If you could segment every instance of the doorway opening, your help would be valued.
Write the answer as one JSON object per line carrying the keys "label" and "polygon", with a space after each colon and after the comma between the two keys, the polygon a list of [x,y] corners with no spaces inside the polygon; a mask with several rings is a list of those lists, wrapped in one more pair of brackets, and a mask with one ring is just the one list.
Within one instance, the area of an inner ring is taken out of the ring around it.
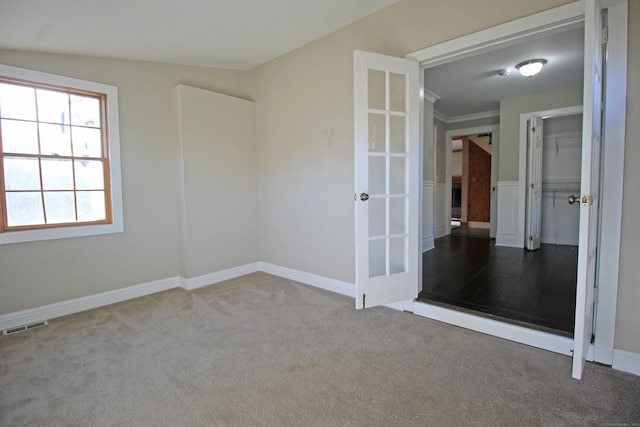
{"label": "doorway opening", "polygon": [[[580,178],[582,127],[581,107],[570,107],[563,109],[527,113],[521,121],[526,127],[529,116],[538,118],[542,150],[538,162],[541,194],[538,215],[541,238],[536,251],[527,251],[522,244],[520,248],[495,246],[495,239],[491,238],[488,227],[478,227],[474,217],[467,217],[468,213],[480,210],[470,209],[460,215],[469,220],[460,228],[455,227],[452,219],[451,233],[435,240],[435,249],[423,254],[423,285],[419,300],[526,327],[568,337],[573,337],[576,288],[579,208],[568,200],[580,192]],[[477,174],[469,157],[470,151],[464,144],[474,144],[474,136],[452,136],[451,155],[452,208],[451,217],[455,217],[454,205],[456,176],[465,183],[484,184],[486,202],[490,202],[490,163],[484,167],[488,172]],[[461,197],[468,209],[474,202],[473,197]],[[460,160],[455,158],[456,148],[460,154]],[[529,150],[524,149],[521,154],[528,155]],[[524,146],[532,144],[528,138]],[[485,138],[491,134],[481,133]]]}

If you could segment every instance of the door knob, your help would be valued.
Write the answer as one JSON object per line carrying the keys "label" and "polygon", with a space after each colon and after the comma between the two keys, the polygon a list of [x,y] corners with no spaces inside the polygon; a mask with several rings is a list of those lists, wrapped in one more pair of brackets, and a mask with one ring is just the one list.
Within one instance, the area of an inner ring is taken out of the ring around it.
{"label": "door knob", "polygon": [[369,199],[369,195],[365,193],[361,193],[360,195],[360,199],[363,201],[367,201]]}
{"label": "door knob", "polygon": [[569,195],[571,196],[568,196],[568,203],[572,205],[580,200],[579,199],[579,198],[573,195]]}

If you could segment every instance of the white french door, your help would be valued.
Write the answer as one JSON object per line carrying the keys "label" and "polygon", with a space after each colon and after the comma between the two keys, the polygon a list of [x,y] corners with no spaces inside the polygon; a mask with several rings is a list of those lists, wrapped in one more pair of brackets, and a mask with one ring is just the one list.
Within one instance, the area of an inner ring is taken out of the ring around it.
{"label": "white french door", "polygon": [[578,267],[572,376],[577,379],[581,378],[593,332],[593,311],[597,256],[598,214],[600,175],[600,152],[602,116],[602,25],[600,0],[585,0],[585,64],[583,105],[584,103],[583,126],[580,214],[580,232],[578,254]]}
{"label": "white french door", "polygon": [[542,184],[543,162],[543,119],[539,117],[533,117],[527,121],[527,177],[526,198],[527,202],[526,216],[525,247],[529,250],[536,250],[540,248],[541,238],[542,212]]}
{"label": "white french door", "polygon": [[360,51],[354,51],[355,161],[356,269],[356,308],[364,308],[417,298],[420,285],[419,271],[420,267],[420,187],[422,183],[420,170],[419,111],[419,62]]}

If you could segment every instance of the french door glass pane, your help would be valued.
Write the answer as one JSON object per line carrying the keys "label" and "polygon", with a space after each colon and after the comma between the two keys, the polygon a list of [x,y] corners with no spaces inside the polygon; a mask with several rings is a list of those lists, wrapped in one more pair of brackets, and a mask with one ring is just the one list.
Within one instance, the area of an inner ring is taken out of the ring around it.
{"label": "french door glass pane", "polygon": [[402,194],[406,193],[406,157],[391,157],[390,162],[390,194]]}
{"label": "french door glass pane", "polygon": [[376,157],[370,156],[369,159],[369,191],[368,189],[370,195],[377,195],[386,194],[386,157]]}
{"label": "french door glass pane", "polygon": [[6,195],[7,204],[6,208],[7,212],[7,221],[9,226],[20,226],[40,224],[44,224],[44,214],[42,204],[41,192],[24,192],[14,193],[8,192]]}
{"label": "french door glass pane", "polygon": [[402,273],[406,272],[406,237],[399,238],[390,239],[390,255],[389,253],[390,261],[390,274]]}
{"label": "french door glass pane", "polygon": [[382,110],[386,109],[386,73],[383,71],[373,70],[369,69],[368,72],[368,108]]}
{"label": "french door glass pane", "polygon": [[386,152],[386,122],[384,114],[369,113],[368,131],[369,139],[369,152]]}
{"label": "french door glass pane", "polygon": [[390,87],[390,110],[397,112],[406,112],[406,83],[405,85],[406,76],[401,74],[390,73],[390,79],[389,83]]}
{"label": "french door glass pane", "polygon": [[389,199],[390,207],[390,217],[389,232],[391,235],[404,234],[406,233],[405,220],[405,209],[406,197],[394,197]]}
{"label": "french door glass pane", "polygon": [[369,237],[384,236],[386,233],[386,204],[385,199],[381,198],[369,199],[367,203],[368,203],[369,215]]}
{"label": "french door glass pane", "polygon": [[369,277],[374,277],[381,276],[386,274],[386,240],[383,239],[379,240],[369,240]]}
{"label": "french door glass pane", "polygon": [[38,132],[36,123],[3,119],[1,124],[2,128],[2,145],[4,153],[35,154],[39,154],[38,141]]}
{"label": "french door glass pane", "polygon": [[404,116],[400,116],[390,115],[390,153],[406,153],[406,130],[405,123],[406,119]]}

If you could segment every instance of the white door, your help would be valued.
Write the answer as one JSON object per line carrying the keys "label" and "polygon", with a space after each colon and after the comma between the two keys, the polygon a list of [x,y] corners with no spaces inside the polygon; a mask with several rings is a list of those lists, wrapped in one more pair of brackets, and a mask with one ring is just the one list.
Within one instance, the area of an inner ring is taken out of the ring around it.
{"label": "white door", "polygon": [[421,226],[419,222],[421,175],[419,168],[420,155],[419,130],[419,62],[360,51],[354,51],[355,132],[356,294],[356,308],[362,308],[417,298],[420,286],[420,240]]}
{"label": "white door", "polygon": [[597,255],[596,254],[600,173],[599,162],[601,131],[602,93],[602,69],[601,8],[599,0],[587,0],[585,6],[585,66],[583,104],[584,102],[581,183],[580,232],[578,254],[578,262],[573,364],[572,376],[577,379],[581,378],[593,330],[593,309]]}
{"label": "white door", "polygon": [[543,149],[543,118],[535,117],[528,120],[527,124],[528,128],[527,145],[527,197],[525,241],[525,247],[529,250],[535,250],[540,248],[542,217],[542,193]]}

